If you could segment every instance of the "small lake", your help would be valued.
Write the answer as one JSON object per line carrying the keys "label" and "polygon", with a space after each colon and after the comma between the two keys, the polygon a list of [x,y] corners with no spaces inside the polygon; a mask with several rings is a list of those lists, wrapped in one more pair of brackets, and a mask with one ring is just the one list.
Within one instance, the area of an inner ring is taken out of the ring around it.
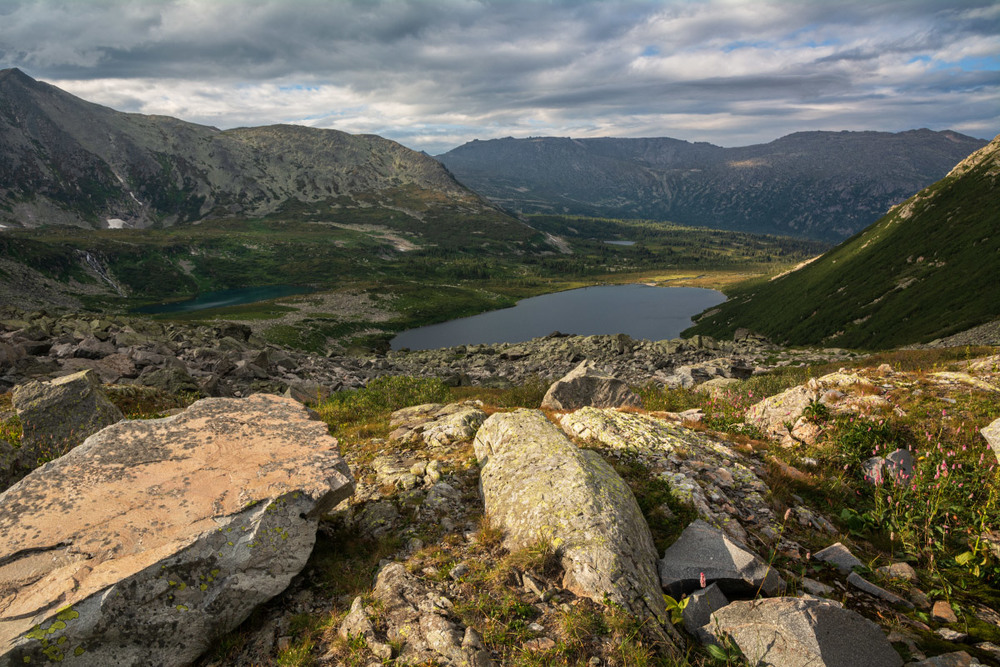
{"label": "small lake", "polygon": [[305,287],[286,285],[272,285],[266,286],[240,288],[201,293],[196,297],[188,300],[147,306],[137,308],[133,312],[148,314],[158,314],[187,312],[259,302],[297,294],[311,293],[313,289]]}
{"label": "small lake", "polygon": [[588,335],[624,333],[638,339],[658,340],[674,338],[693,324],[691,317],[726,300],[725,295],[715,290],[686,287],[661,288],[638,284],[589,287],[523,299],[514,307],[409,330],[399,334],[391,341],[392,349],[432,349],[467,344],[487,344],[525,341],[557,331],[569,334]]}
{"label": "small lake", "polygon": [[606,244],[624,246],[631,246],[635,245],[635,241],[627,240],[605,240],[604,243]]}

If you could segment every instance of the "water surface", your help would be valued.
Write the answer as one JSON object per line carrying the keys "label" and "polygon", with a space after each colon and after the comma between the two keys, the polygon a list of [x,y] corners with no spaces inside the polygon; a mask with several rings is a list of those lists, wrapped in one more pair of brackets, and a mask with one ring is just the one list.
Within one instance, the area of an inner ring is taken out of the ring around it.
{"label": "water surface", "polygon": [[309,293],[315,290],[310,288],[290,285],[269,285],[271,286],[249,287],[201,293],[196,297],[188,300],[147,306],[137,308],[134,312],[149,314],[158,314],[187,312],[259,302],[297,294]]}
{"label": "water surface", "polygon": [[673,338],[692,325],[691,317],[726,300],[721,292],[704,288],[676,287],[664,288],[633,284],[590,287],[539,296],[522,300],[514,307],[409,330],[401,333],[392,340],[392,348],[429,349],[459,345],[525,341],[557,331],[570,334],[587,335],[624,333],[638,339],[659,340]]}

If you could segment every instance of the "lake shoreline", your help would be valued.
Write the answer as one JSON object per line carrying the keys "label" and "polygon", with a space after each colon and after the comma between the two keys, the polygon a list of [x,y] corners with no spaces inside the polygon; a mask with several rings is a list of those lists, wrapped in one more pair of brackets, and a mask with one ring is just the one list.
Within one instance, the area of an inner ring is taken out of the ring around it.
{"label": "lake shoreline", "polygon": [[672,287],[657,288],[645,283],[590,286],[550,293],[520,300],[514,307],[489,311],[472,316],[414,328],[399,333],[391,340],[391,349],[432,349],[467,344],[518,343],[558,331],[574,335],[606,335],[622,333],[633,337],[657,340],[674,338],[693,324],[692,317],[725,301],[725,295],[715,290],[691,287]]}

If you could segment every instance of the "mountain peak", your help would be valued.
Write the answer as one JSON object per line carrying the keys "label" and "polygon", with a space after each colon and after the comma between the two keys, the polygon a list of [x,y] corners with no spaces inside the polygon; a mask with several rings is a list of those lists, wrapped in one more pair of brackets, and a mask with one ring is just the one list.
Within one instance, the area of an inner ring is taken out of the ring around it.
{"label": "mountain peak", "polygon": [[24,85],[31,85],[38,84],[38,81],[29,76],[19,69],[17,67],[0,70],[0,84],[15,82]]}
{"label": "mountain peak", "polygon": [[33,227],[44,224],[68,224],[87,227],[168,225],[212,217],[264,216],[303,208],[330,216],[346,207],[392,207],[400,227],[424,216],[454,216],[457,210],[483,213],[482,220],[472,215],[470,227],[510,226],[515,236],[528,235],[530,230],[456,182],[440,163],[378,135],[357,135],[296,125],[281,125],[223,131],[169,117],[123,113],[86,101],[12,68],[0,72],[0,164],[9,165],[0,194],[0,225]]}

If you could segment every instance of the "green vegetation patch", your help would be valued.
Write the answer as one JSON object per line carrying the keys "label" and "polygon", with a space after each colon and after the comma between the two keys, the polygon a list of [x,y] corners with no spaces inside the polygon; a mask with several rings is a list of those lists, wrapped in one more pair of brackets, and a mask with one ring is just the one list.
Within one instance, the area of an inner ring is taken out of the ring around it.
{"label": "green vegetation patch", "polygon": [[946,177],[811,264],[791,274],[769,282],[745,285],[732,291],[731,299],[684,333],[728,337],[740,326],[765,334],[778,343],[800,345],[831,345],[861,349],[885,349],[948,336],[1000,317],[995,278],[1000,274],[1000,209],[996,205],[996,175],[988,175],[989,164],[981,164],[962,175]]}

